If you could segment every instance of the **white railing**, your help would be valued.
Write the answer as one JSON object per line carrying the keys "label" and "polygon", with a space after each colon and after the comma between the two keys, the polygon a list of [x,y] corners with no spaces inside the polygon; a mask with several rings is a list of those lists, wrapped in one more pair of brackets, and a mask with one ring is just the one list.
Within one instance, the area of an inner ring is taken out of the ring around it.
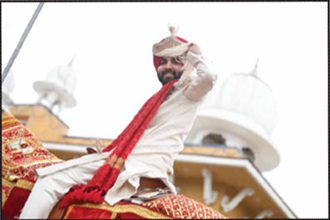
{"label": "white railing", "polygon": [[255,193],[253,189],[249,188],[245,188],[241,190],[235,197],[230,200],[228,196],[224,196],[221,203],[222,208],[224,212],[228,212],[232,210],[237,207],[242,200],[246,197],[248,196],[252,196]]}
{"label": "white railing", "polygon": [[215,202],[217,198],[218,194],[218,192],[212,190],[212,176],[211,172],[207,169],[203,168],[205,169],[202,169],[202,174],[204,179],[203,190],[203,198],[206,205],[209,205]]}

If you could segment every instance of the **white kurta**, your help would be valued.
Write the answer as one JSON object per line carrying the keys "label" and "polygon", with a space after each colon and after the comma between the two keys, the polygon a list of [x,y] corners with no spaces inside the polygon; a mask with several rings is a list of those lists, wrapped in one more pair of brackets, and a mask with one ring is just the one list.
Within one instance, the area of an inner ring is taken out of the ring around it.
{"label": "white kurta", "polygon": [[[168,176],[173,174],[173,166],[175,158],[183,148],[184,141],[190,130],[195,119],[197,110],[207,93],[212,89],[217,77],[207,66],[204,60],[189,51],[187,58],[197,69],[197,75],[192,77],[192,81],[186,84],[175,83],[173,91],[160,106],[156,114],[139,140],[134,148],[125,161],[124,165],[114,185],[106,194],[105,201],[112,205],[123,199],[127,199],[137,192],[139,185],[140,177],[157,178],[161,179],[175,194],[175,187],[168,181]],[[35,188],[42,185],[51,194],[49,187],[55,184],[38,184],[39,181],[46,181],[53,182],[60,178],[64,187],[61,190],[57,189],[57,194],[50,197],[54,199],[54,206],[63,195],[68,191],[70,187],[78,182],[81,176],[81,183],[85,184],[91,179],[98,167],[102,165],[105,159],[110,154],[108,153],[86,155],[80,158],[37,170],[39,177],[37,182],[26,204],[20,217],[38,217],[36,212],[32,213],[28,211],[29,205],[38,202],[37,194],[41,196],[42,187]],[[72,178],[69,176],[74,176],[75,181],[68,180],[63,184],[63,178]],[[95,171],[85,172],[82,166],[86,169],[91,169],[85,167],[94,167]],[[49,212],[45,210],[43,217],[52,210],[51,205],[48,205]],[[59,183],[55,187],[61,187]]]}

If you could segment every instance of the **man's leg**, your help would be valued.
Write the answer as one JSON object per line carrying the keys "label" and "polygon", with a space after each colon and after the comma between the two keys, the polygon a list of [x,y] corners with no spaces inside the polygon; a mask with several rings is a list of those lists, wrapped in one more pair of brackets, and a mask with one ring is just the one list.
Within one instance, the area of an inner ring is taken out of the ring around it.
{"label": "man's leg", "polygon": [[94,174],[97,170],[104,162],[104,160],[100,160],[66,169],[44,177],[39,177],[35,184],[33,189],[21,213],[20,218],[42,218],[47,219],[50,213],[55,206],[59,201],[69,190],[73,185],[80,184],[85,184],[92,178]]}

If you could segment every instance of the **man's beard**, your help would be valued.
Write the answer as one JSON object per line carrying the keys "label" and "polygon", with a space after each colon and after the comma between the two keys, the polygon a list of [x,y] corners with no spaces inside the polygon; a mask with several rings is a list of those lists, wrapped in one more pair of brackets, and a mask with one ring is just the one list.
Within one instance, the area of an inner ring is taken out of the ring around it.
{"label": "man's beard", "polygon": [[[168,70],[164,70],[160,75],[162,76],[159,76],[159,74],[157,74],[159,80],[162,84],[163,85],[164,85],[171,81],[176,79],[180,79],[180,78],[182,75],[183,71],[179,72],[174,72],[176,71],[170,69]],[[164,78],[165,74],[167,74],[168,73],[172,73],[174,77],[175,78],[170,78],[166,79]]]}

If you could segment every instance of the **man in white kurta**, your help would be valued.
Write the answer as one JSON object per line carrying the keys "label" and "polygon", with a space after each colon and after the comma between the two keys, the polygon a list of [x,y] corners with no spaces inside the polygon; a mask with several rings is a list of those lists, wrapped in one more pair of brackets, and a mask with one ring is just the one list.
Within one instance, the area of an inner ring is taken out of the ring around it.
{"label": "man in white kurta", "polygon": [[[192,75],[191,79],[183,83],[181,79],[175,83],[172,90],[168,96],[160,106],[156,114],[139,140],[134,148],[125,161],[120,173],[114,185],[108,191],[104,200],[112,206],[122,199],[129,199],[132,195],[136,194],[140,184],[140,178],[160,179],[173,193],[176,193],[175,187],[169,181],[168,177],[173,174],[173,166],[175,158],[184,147],[184,141],[190,130],[195,119],[197,110],[208,92],[212,89],[217,77],[210,69],[201,55],[199,47],[195,44],[190,44],[188,52],[186,56],[186,62],[189,62],[197,70],[196,75]],[[67,193],[72,186],[79,184],[86,184],[93,176],[98,168],[102,166],[106,158],[112,152],[98,153],[88,155],[59,164],[37,170],[39,176],[19,218],[47,218],[49,214],[62,197]],[[165,63],[161,63],[158,69],[158,76],[161,77],[160,71],[161,67],[171,69],[175,64],[169,59],[165,59]],[[172,76],[165,76],[170,79]]]}

